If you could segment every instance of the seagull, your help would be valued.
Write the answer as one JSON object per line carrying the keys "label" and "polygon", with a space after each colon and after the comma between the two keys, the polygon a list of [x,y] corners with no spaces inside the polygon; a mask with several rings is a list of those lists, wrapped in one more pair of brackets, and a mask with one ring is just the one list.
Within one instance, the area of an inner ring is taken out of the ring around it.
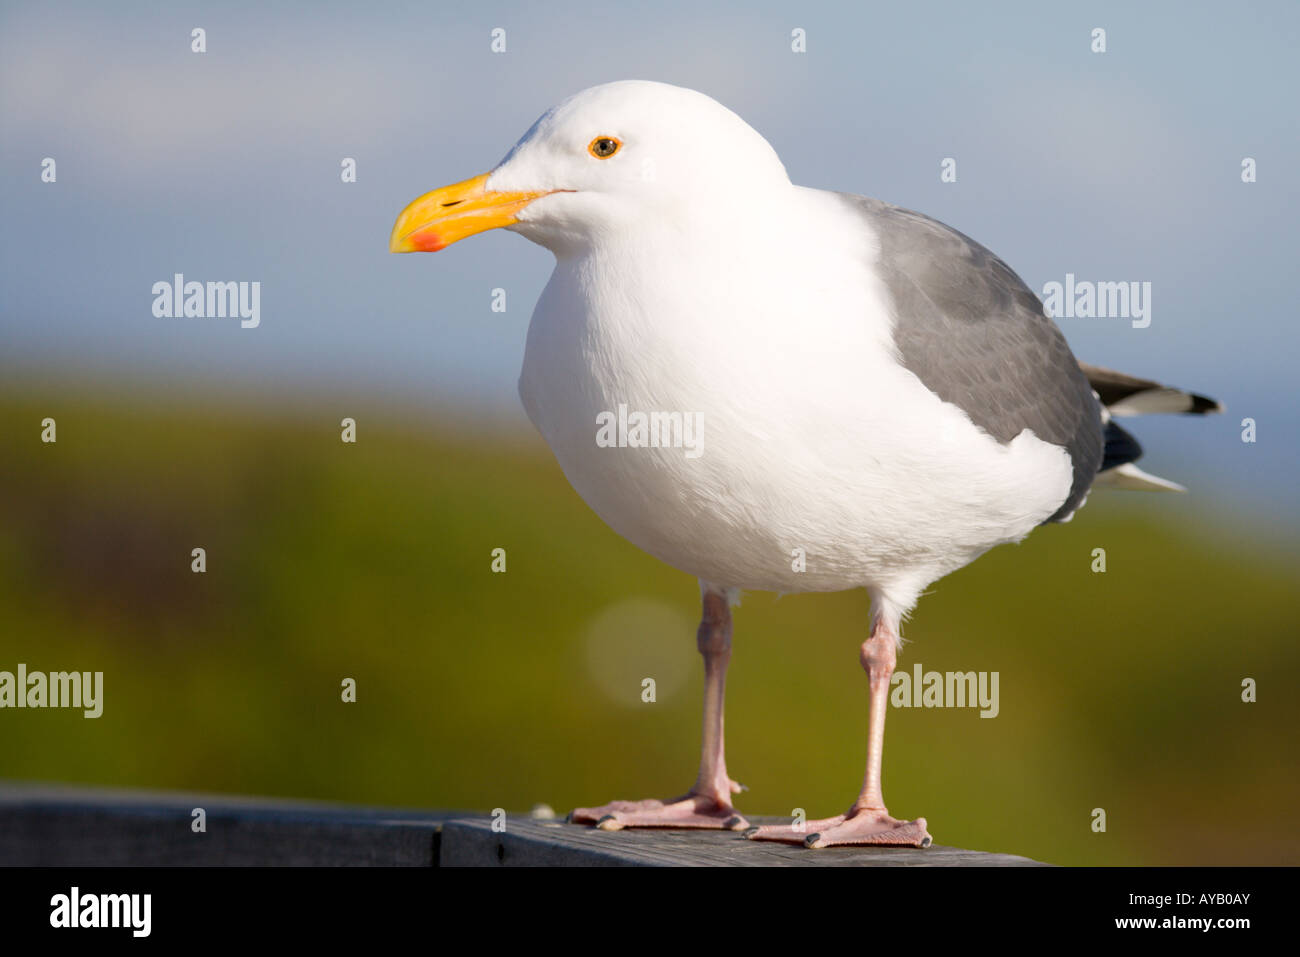
{"label": "seagull", "polygon": [[[587,88],[545,112],[491,172],[422,195],[400,212],[390,236],[391,252],[435,252],[485,229],[506,228],[551,251],[557,263],[531,317],[519,386],[523,406],[575,490],[611,529],[648,553],[699,580],[703,607],[696,641],[704,662],[703,745],[697,780],[685,795],[669,800],[618,801],[573,811],[570,819],[610,830],[638,827],[718,828],[809,847],[931,844],[926,818],[891,817],[881,792],[884,724],[902,623],[927,586],[1000,544],[1018,542],[1041,524],[1068,521],[1096,485],[1153,490],[1181,489],[1133,465],[1142,449],[1113,419],[1147,412],[1206,413],[1222,410],[1213,399],[1079,362],[1034,292],[990,250],[933,218],[874,199],[793,185],[774,148],[740,117],[703,93],[657,82],[623,81]],[[728,775],[724,752],[724,699],[734,608],[743,589],[796,593],[866,589],[871,618],[859,651],[869,699],[865,777],[857,798],[844,814],[799,824],[752,827],[731,800],[743,789]]]}

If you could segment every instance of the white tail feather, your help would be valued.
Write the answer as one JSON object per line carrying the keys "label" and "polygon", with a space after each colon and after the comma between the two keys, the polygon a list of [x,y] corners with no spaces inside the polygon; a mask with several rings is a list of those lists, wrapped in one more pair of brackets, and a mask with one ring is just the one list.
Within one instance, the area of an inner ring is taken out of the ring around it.
{"label": "white tail feather", "polygon": [[1129,490],[1186,492],[1186,488],[1178,484],[1143,471],[1131,462],[1098,473],[1093,487],[1108,487]]}

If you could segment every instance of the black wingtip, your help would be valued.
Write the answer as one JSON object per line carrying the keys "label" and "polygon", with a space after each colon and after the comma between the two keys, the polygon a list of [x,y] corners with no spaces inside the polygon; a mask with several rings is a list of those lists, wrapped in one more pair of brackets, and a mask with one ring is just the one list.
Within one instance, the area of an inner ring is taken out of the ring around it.
{"label": "black wingtip", "polygon": [[1190,394],[1192,405],[1188,412],[1190,414],[1203,414],[1220,413],[1224,411],[1224,407],[1222,403],[1212,398],[1197,394]]}
{"label": "black wingtip", "polygon": [[1143,454],[1142,447],[1135,437],[1112,420],[1106,424],[1104,432],[1104,445],[1103,458],[1098,471],[1103,471],[1138,460]]}

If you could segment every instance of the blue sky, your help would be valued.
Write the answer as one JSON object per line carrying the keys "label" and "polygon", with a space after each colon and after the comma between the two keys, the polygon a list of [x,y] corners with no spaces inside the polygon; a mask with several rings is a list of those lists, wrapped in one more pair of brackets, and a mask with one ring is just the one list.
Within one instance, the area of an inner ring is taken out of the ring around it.
{"label": "blue sky", "polygon": [[[603,4],[551,2],[544,4],[4,4],[0,11],[0,375],[90,375],[181,390],[195,383],[249,393],[386,394],[528,427],[514,392],[529,314],[551,268],[549,253],[501,230],[431,256],[390,256],[385,246],[394,215],[416,194],[490,169],[547,106],[588,85],[628,77],[662,80],[703,90],[738,112],[773,143],[796,183],[876,196],[938,217],[994,249],[1036,290],[1072,271],[1079,279],[1151,281],[1153,322],[1144,330],[1117,319],[1061,320],[1080,358],[1202,390],[1227,401],[1229,414],[1210,423],[1177,418],[1137,422],[1150,468],[1258,514],[1297,516],[1296,273],[1300,125],[1295,122],[1300,4],[1213,4]],[[192,279],[261,281],[262,325],[253,331],[229,321],[155,319],[150,286],[178,271]],[[1259,421],[1256,445],[1239,442],[1241,418]],[[340,159],[357,159],[358,183],[340,183]],[[206,29],[208,53],[190,53],[191,28]],[[940,183],[939,162],[956,158],[958,182]],[[40,161],[56,158],[58,183],[40,182]],[[1242,184],[1240,162],[1255,157],[1259,182]],[[507,289],[507,313],[490,311],[491,289]],[[1107,53],[1090,52],[1092,28],[1107,30]],[[790,31],[807,30],[807,53],[790,52]],[[506,29],[507,53],[490,52],[492,28]]]}

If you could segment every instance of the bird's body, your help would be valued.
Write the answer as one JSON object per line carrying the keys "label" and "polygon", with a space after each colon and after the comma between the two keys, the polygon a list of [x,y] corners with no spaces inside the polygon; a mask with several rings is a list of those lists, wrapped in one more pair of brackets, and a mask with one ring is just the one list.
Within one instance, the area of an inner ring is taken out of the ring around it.
{"label": "bird's body", "polygon": [[[944,401],[901,363],[895,333],[898,322],[888,285],[873,274],[882,243],[861,211],[835,194],[777,183],[749,224],[728,218],[725,230],[699,228],[661,237],[642,231],[559,260],[531,323],[519,389],[525,408],[577,492],[618,533],[669,564],[718,586],[791,592],[865,588],[906,610],[926,585],[999,543],[1018,540],[1058,510],[1070,494],[1072,469],[1068,453],[1028,432],[1004,444],[974,424],[960,407]],[[599,414],[622,406],[633,411],[698,414],[701,454],[689,458],[682,447],[606,448],[593,443]],[[1089,413],[1099,422],[1096,400],[1088,392]]]}
{"label": "bird's body", "polygon": [[491,173],[425,195],[402,211],[389,241],[393,251],[435,251],[483,229],[505,226],[552,250],[557,264],[532,317],[519,389],[525,408],[576,491],[613,530],[649,553],[700,580],[704,604],[697,641],[705,663],[704,742],[697,784],[677,801],[618,802],[573,812],[604,827],[665,826],[742,828],[723,754],[722,710],[731,632],[730,604],[741,589],[801,592],[865,588],[872,597],[872,622],[859,654],[871,689],[867,771],[860,797],[845,814],[796,827],[759,827],[750,837],[811,844],[929,844],[925,819],[894,820],[884,808],[880,774],[886,701],[903,619],[929,584],[999,544],[1018,541],[1040,524],[1071,518],[1096,480],[1132,488],[1177,488],[1132,466],[1141,449],[1110,417],[1147,411],[1216,411],[1213,400],[1079,363],[1031,290],[991,251],[932,218],[867,198],[794,186],[772,148],[739,117],[699,93],[661,84],[629,81],[585,90],[547,112]]}

